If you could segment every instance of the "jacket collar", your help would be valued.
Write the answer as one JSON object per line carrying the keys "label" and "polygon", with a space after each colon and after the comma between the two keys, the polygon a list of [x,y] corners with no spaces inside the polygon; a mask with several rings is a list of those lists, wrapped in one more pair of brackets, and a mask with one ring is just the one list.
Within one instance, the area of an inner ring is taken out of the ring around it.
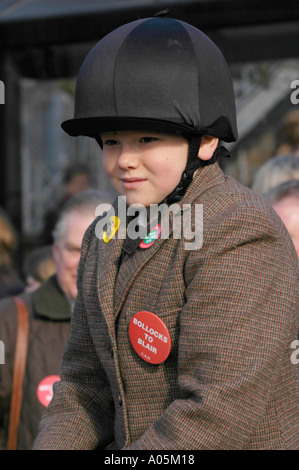
{"label": "jacket collar", "polygon": [[223,172],[219,166],[220,165],[216,162],[205,166],[197,170],[194,175],[193,180],[182,199],[178,204],[182,206],[183,204],[188,203],[192,203],[202,194],[211,187],[220,184],[224,181],[224,176]]}
{"label": "jacket collar", "polygon": [[59,321],[65,321],[70,320],[72,312],[70,304],[64,295],[57,281],[56,274],[46,281],[32,294],[32,298],[33,312],[35,316],[46,318],[50,320]]}

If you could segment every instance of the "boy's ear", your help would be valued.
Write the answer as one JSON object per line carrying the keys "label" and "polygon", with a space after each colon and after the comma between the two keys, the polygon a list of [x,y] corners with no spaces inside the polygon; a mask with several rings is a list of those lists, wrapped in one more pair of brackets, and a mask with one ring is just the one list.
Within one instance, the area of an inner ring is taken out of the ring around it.
{"label": "boy's ear", "polygon": [[208,135],[203,135],[202,137],[201,144],[198,155],[198,159],[199,158],[204,161],[208,161],[213,155],[218,145],[219,139],[215,137]]}

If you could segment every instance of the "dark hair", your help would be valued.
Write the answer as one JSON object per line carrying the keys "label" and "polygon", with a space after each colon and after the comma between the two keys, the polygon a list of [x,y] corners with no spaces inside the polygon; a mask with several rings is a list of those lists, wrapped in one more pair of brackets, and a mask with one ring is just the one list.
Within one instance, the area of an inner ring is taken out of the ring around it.
{"label": "dark hair", "polygon": [[32,250],[26,257],[24,263],[23,269],[25,277],[29,277],[30,276],[37,280],[37,281],[42,282],[49,278],[53,274],[55,273],[56,267],[54,259],[51,245],[46,245]]}
{"label": "dark hair", "polygon": [[70,183],[75,175],[82,174],[87,174],[88,176],[90,175],[90,171],[88,167],[86,165],[80,164],[75,164],[77,165],[73,165],[65,169],[63,177],[63,180],[64,184]]}

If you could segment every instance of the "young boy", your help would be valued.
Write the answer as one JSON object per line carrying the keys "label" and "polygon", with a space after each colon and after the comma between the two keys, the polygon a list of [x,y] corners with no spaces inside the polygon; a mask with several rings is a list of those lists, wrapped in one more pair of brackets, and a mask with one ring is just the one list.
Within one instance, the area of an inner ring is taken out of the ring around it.
{"label": "young boy", "polygon": [[[35,444],[35,449],[299,449],[298,395],[295,366],[291,360],[293,342],[297,336],[299,284],[296,254],[288,234],[273,210],[256,195],[222,172],[217,162],[217,157],[228,155],[218,141],[233,141],[237,138],[233,89],[228,67],[220,51],[203,33],[186,23],[166,17],[154,17],[129,23],[106,36],[91,51],[81,67],[77,82],[74,118],[62,124],[70,135],[86,135],[96,139],[102,148],[105,169],[128,209],[145,209],[148,227],[139,239],[129,234],[130,217],[125,215],[118,197],[111,212],[91,225],[84,238],[78,275],[78,293],[70,335],[64,355],[60,381],[54,387],[54,397],[43,417]],[[190,244],[190,232],[196,236],[202,231],[202,243],[194,249]],[[158,214],[151,210],[162,206],[176,211],[165,210]],[[186,227],[186,214],[190,215],[190,231]],[[169,227],[161,236],[166,221]]]}

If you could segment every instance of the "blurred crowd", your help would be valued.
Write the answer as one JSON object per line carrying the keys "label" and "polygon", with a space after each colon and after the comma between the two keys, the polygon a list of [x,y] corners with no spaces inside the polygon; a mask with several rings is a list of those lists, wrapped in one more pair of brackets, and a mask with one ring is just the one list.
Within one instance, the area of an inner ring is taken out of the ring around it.
{"label": "blurred crowd", "polygon": [[[77,293],[77,274],[82,240],[86,230],[95,218],[96,208],[98,214],[109,210],[113,197],[110,193],[90,188],[88,170],[81,165],[67,169],[64,178],[64,194],[55,206],[48,209],[45,214],[44,227],[33,248],[26,250],[22,265],[18,265],[17,251],[21,238],[4,210],[0,210],[0,338],[5,346],[5,364],[0,366],[0,449],[31,449],[41,415],[50,399],[53,382],[58,379],[64,346],[69,333],[71,316]],[[22,328],[15,299],[23,302],[26,308],[28,330],[26,360],[22,389],[22,404],[17,423],[12,418],[12,412],[16,407],[12,391],[16,390],[14,373],[17,369],[15,361],[18,332]]]}
{"label": "blurred crowd", "polygon": [[263,164],[257,171],[254,177],[252,185],[252,189],[263,196],[279,215],[289,232],[299,257],[299,110],[294,110],[287,114],[282,124],[280,132],[277,138],[277,146],[276,153]]}
{"label": "blurred crowd", "polygon": [[15,295],[25,291],[31,290],[39,285],[54,273],[55,269],[55,265],[53,257],[52,247],[54,239],[54,231],[57,220],[60,213],[65,204],[71,197],[84,191],[90,189],[90,177],[89,170],[86,166],[79,164],[67,168],[64,172],[62,180],[62,197],[54,204],[47,208],[44,215],[43,226],[41,233],[36,237],[30,247],[26,246],[22,246],[22,238],[14,226],[9,216],[4,209],[0,207],[0,299],[10,295]]}

